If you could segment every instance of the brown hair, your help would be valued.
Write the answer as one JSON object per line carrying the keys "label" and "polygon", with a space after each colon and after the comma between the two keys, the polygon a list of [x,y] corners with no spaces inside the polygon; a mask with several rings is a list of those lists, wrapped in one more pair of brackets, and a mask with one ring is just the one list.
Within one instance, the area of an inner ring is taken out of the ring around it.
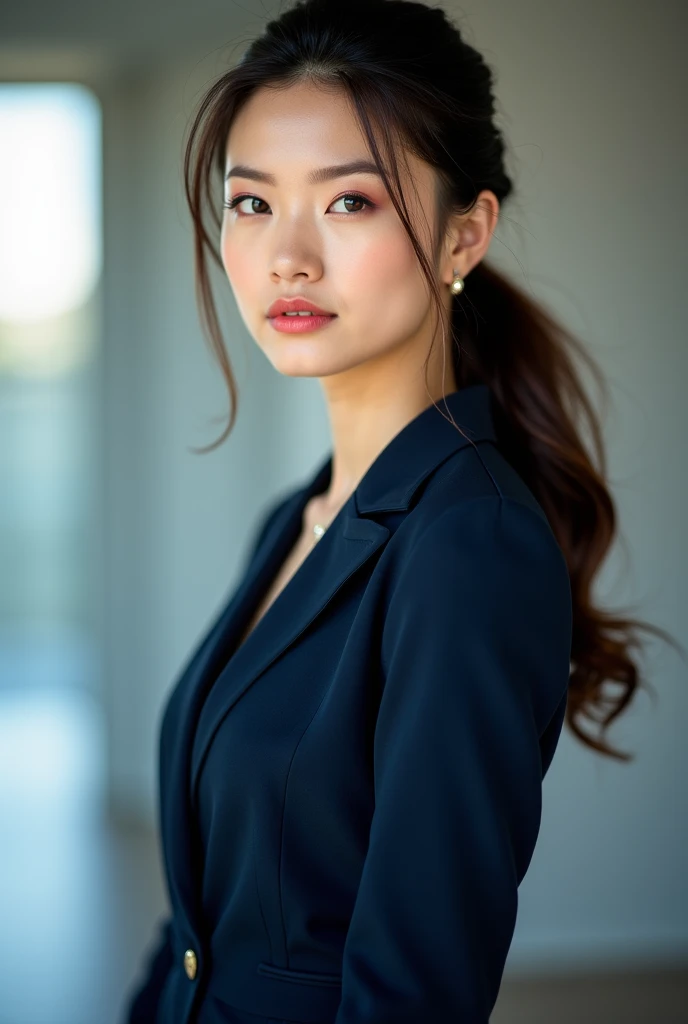
{"label": "brown hair", "polygon": [[[227,138],[234,117],[257,88],[286,88],[303,80],[341,89],[349,96],[384,182],[417,255],[444,330],[448,321],[435,271],[412,228],[402,190],[396,157],[399,142],[435,168],[437,175],[437,256],[449,214],[469,212],[482,189],[492,190],[502,206],[513,190],[504,165],[504,141],[494,122],[493,75],[480,54],[466,43],[442,10],[409,0],[301,0],[267,25],[240,60],[207,90],[191,123],[184,155],[185,190],[194,226],[196,293],[204,329],[225,377],[231,404],[228,425],[212,449],[224,441],[234,426],[238,401],[237,387],[223,341],[205,259],[205,250],[222,266],[216,243],[221,227],[220,199]],[[489,384],[499,447],[544,508],[569,568],[573,602],[573,634],[566,720],[574,734],[590,748],[627,762],[633,756],[608,746],[603,734],[629,703],[642,680],[630,650],[641,647],[637,632],[643,629],[675,644],[665,630],[594,607],[592,584],[617,532],[615,504],[605,480],[606,465],[600,424],[575,365],[574,355],[584,362],[606,396],[607,386],[597,365],[581,343],[536,302],[483,261],[469,273],[463,293],[453,298],[449,327],[457,387],[479,382]],[[580,728],[583,717],[600,725],[598,737]],[[587,453],[580,426],[590,434],[594,457]],[[604,693],[605,682],[621,684],[616,697]],[[207,201],[213,224],[207,227],[202,214]],[[218,188],[210,180],[219,172]]]}

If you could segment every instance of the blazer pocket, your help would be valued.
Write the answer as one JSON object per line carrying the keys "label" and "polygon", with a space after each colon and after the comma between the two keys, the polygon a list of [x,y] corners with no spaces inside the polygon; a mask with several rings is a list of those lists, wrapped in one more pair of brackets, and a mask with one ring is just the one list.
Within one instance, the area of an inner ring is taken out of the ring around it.
{"label": "blazer pocket", "polygon": [[261,961],[256,969],[259,974],[286,981],[309,985],[332,987],[341,987],[342,981],[342,973],[332,973],[301,971],[290,969],[282,968]]}

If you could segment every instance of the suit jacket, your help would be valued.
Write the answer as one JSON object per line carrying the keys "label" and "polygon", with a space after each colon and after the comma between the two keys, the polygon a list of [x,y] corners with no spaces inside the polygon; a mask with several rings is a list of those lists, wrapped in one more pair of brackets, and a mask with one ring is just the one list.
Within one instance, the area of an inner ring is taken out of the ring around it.
{"label": "suit jacket", "polygon": [[[165,708],[160,737],[160,828],[171,914],[164,922],[127,1011],[129,1024],[201,1024],[266,1019],[305,1024],[488,1024],[517,920],[517,889],[530,863],[540,825],[542,783],[562,730],[569,680],[572,621],[571,585],[565,560],[541,506],[498,448],[488,386],[478,383],[448,395],[444,414],[431,405],[403,428],[377,457],[331,525],[244,643],[235,650],[240,633],[299,535],[305,502],[326,489],[332,471],[330,455],[307,484],[280,498],[261,523],[240,582],[182,671]],[[470,441],[444,418],[447,408]]]}

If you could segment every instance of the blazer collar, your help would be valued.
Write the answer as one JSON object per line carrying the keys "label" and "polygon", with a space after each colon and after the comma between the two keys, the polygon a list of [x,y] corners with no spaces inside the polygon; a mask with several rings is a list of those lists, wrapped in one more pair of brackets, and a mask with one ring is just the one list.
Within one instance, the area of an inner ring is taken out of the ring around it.
{"label": "blazer collar", "polygon": [[[491,392],[487,384],[474,384],[448,394],[435,405],[430,405],[400,430],[375,459],[360,481],[352,497],[356,513],[361,516],[382,511],[404,511],[408,509],[418,488],[427,476],[449,457],[465,445],[483,440],[497,441],[491,406]],[[330,454],[306,486],[294,496],[301,510],[312,496],[324,492],[330,482],[332,459]],[[463,436],[451,422],[451,418],[470,440]]]}
{"label": "blazer collar", "polygon": [[[389,526],[371,517],[376,513],[408,509],[421,483],[443,462],[472,441],[495,440],[488,387],[480,383],[447,395],[444,414],[431,404],[403,428],[378,455],[326,531],[243,643],[236,647],[244,627],[298,539],[302,529],[302,515],[309,498],[324,491],[330,481],[332,458],[330,454],[305,486],[295,491],[281,508],[247,572],[216,624],[193,672],[196,681],[188,686],[197,700],[220,673],[223,681],[209,693],[190,771],[195,784],[215,726],[248,687],[321,614],[340,587],[388,542],[391,532]],[[469,439],[444,417],[448,414]]]}

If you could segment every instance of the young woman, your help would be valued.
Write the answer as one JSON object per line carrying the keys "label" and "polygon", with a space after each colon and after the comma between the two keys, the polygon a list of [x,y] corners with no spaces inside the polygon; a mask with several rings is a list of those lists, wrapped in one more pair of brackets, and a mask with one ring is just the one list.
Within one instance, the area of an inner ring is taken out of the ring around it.
{"label": "young woman", "polygon": [[[488,1024],[517,920],[517,891],[533,854],[541,818],[541,788],[565,720],[580,740],[599,752],[627,758],[580,728],[581,717],[598,718],[606,679],[622,684],[602,726],[624,708],[640,681],[629,651],[642,624],[594,608],[590,584],[615,534],[615,509],[603,476],[586,451],[576,420],[583,413],[603,464],[599,427],[567,349],[576,340],[484,261],[501,209],[511,192],[487,66],[440,9],[401,0],[305,0],[279,16],[205,95],[191,128],[184,161],[204,319],[229,388],[234,425],[236,390],[210,292],[205,250],[222,263],[247,329],[278,373],[320,378],[330,416],[333,450],[309,481],[276,501],[260,524],[240,584],[181,673],[165,708],[160,747],[160,824],[171,910],[126,1013],[129,1024],[275,1024]],[[209,227],[202,216],[207,203],[216,216]]]}

